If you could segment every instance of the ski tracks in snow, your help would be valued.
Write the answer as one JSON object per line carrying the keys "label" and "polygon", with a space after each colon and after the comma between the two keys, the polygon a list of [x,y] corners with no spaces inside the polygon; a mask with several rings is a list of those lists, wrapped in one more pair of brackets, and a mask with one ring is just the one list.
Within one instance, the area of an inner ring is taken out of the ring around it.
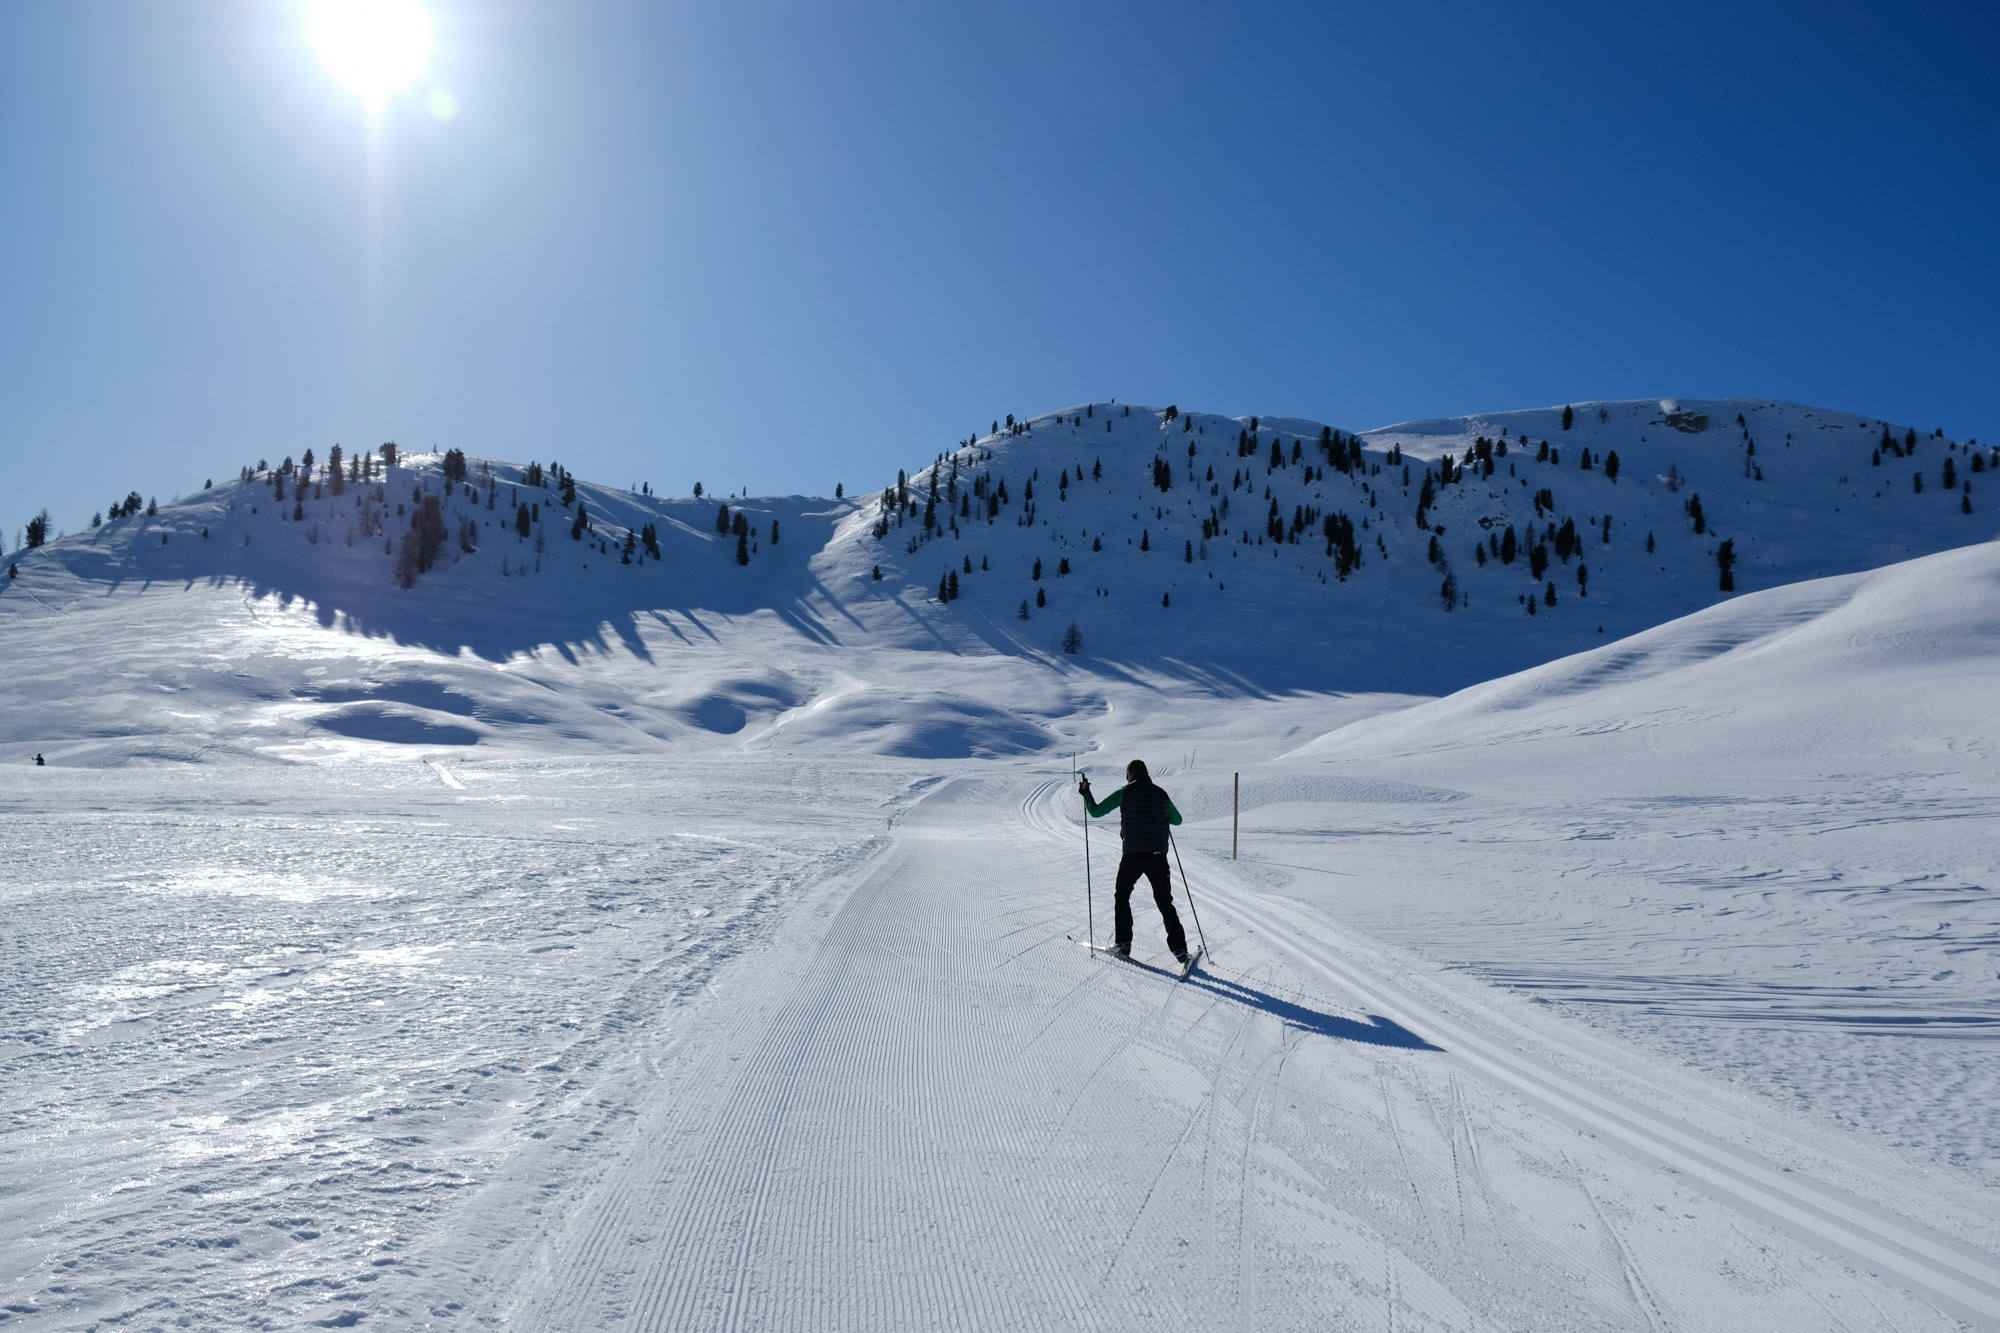
{"label": "ski tracks in snow", "polygon": [[[1789,1191],[1765,1178],[1771,1168],[1510,1046],[1500,1020],[1426,1004],[1317,916],[1204,869],[1196,886],[1224,964],[1205,961],[1187,983],[1094,957],[1071,942],[1082,924],[1082,840],[1063,781],[952,780],[894,825],[892,843],[824,918],[798,922],[774,947],[742,959],[724,976],[594,1191],[553,1218],[489,1312],[516,1326],[594,1329],[1491,1328],[1839,1327],[1832,1310],[1869,1309],[1886,1328],[1952,1328],[1935,1306],[1980,1312],[1982,1257],[1801,1181]],[[1137,951],[1158,952],[1158,918],[1137,895]],[[1098,853],[1097,906],[1108,928],[1113,839]],[[1879,1283],[1853,1265],[1877,1259],[1852,1237],[1896,1247]]]}
{"label": "ski tracks in snow", "polygon": [[[1347,993],[1443,1046],[1465,1075],[1543,1110],[1623,1154],[1682,1176],[1751,1223],[1765,1225],[1833,1259],[1874,1273],[1917,1303],[1981,1327],[2000,1321],[2000,1260],[1939,1230],[1770,1161],[1607,1086],[1594,1086],[1570,1068],[1560,1069],[1519,1045],[1494,1013],[1450,1013],[1357,960],[1362,956],[1334,925],[1289,902],[1228,883],[1212,871],[1209,898],[1233,921],[1251,926]],[[1650,1328],[1674,1326],[1637,1258],[1579,1168],[1563,1156],[1622,1272],[1635,1308]],[[1825,1301],[1805,1283],[1798,1294],[1811,1300],[1823,1319],[1829,1314]],[[1915,1314],[1907,1308],[1900,1315],[1885,1312],[1887,1326],[1901,1326]]]}

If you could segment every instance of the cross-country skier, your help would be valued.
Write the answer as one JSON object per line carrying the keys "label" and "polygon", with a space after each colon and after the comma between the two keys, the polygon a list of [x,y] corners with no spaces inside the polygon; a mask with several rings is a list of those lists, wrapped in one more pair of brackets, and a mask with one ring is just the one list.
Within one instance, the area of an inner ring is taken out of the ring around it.
{"label": "cross-country skier", "polygon": [[1164,923],[1169,949],[1184,968],[1190,962],[1185,936],[1173,902],[1168,857],[1170,826],[1184,822],[1166,792],[1151,781],[1145,761],[1134,759],[1126,766],[1127,785],[1109,795],[1101,804],[1094,801],[1087,775],[1080,779],[1079,792],[1091,817],[1101,817],[1113,810],[1120,810],[1123,850],[1115,881],[1115,942],[1110,952],[1128,957],[1134,928],[1129,897],[1142,873],[1153,887],[1155,901]]}

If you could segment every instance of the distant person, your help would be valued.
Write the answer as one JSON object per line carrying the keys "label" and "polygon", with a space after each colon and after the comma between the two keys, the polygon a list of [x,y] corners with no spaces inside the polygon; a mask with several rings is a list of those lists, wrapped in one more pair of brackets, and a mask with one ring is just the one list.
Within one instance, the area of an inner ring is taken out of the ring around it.
{"label": "distant person", "polygon": [[38,752],[35,756],[35,760],[34,761],[36,766],[45,766],[45,761],[43,755]]}
{"label": "distant person", "polygon": [[1120,810],[1123,850],[1115,881],[1114,943],[1110,952],[1128,958],[1134,929],[1129,897],[1142,873],[1150,882],[1166,933],[1168,948],[1184,968],[1190,963],[1186,939],[1173,902],[1168,858],[1170,826],[1184,822],[1166,792],[1151,781],[1145,761],[1134,759],[1126,767],[1126,786],[1110,794],[1101,804],[1094,801],[1087,775],[1078,784],[1090,817],[1101,817],[1113,810]]}

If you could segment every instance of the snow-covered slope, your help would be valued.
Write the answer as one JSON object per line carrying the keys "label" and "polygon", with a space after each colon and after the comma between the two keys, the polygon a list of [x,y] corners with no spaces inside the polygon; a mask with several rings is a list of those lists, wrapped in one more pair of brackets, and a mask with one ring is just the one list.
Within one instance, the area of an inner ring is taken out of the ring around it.
{"label": "snow-covered slope", "polygon": [[1592,779],[1575,765],[1587,751],[1590,765],[1641,774],[1654,762],[1661,782],[1679,782],[1702,768],[1735,780],[1798,779],[1865,769],[1944,767],[1970,771],[2000,763],[2000,726],[1986,698],[2000,674],[2000,544],[1986,543],[1856,574],[1807,581],[1741,597],[1612,644],[1461,691],[1440,700],[1342,728],[1301,748],[1298,754],[1364,757],[1373,764],[1442,749],[1479,752],[1482,764],[1544,774],[1547,786],[1591,788]]}
{"label": "snow-covered slope", "polygon": [[[1046,724],[1129,686],[1248,698],[1287,694],[1437,694],[1616,639],[1724,600],[1717,553],[1729,541],[1741,592],[1983,541],[1994,530],[1977,486],[1993,469],[1993,451],[1859,418],[1778,403],[1578,404],[1566,430],[1561,409],[1392,427],[1355,437],[1310,423],[1092,404],[1000,427],[859,498],[671,499],[579,482],[566,504],[559,471],[472,459],[463,482],[446,484],[441,455],[414,455],[339,490],[268,469],[9,558],[0,621],[21,685],[0,702],[0,743],[86,762],[249,753],[305,754],[385,743],[464,745],[527,738],[535,747],[831,746],[928,755],[1018,753],[1062,744]],[[437,500],[445,538],[437,565],[401,588],[395,564],[421,499]],[[996,707],[988,682],[1037,681],[1041,708]],[[1061,651],[1074,624],[1082,651]]]}

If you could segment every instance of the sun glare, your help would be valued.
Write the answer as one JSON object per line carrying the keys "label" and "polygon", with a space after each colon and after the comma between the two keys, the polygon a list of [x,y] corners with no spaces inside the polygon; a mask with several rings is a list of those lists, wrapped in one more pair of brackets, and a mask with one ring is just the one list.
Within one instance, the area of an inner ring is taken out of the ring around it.
{"label": "sun glare", "polygon": [[313,42],[336,77],[356,92],[371,109],[378,107],[389,94],[423,70],[428,52],[428,33],[424,13],[415,0],[307,0],[307,19]]}

